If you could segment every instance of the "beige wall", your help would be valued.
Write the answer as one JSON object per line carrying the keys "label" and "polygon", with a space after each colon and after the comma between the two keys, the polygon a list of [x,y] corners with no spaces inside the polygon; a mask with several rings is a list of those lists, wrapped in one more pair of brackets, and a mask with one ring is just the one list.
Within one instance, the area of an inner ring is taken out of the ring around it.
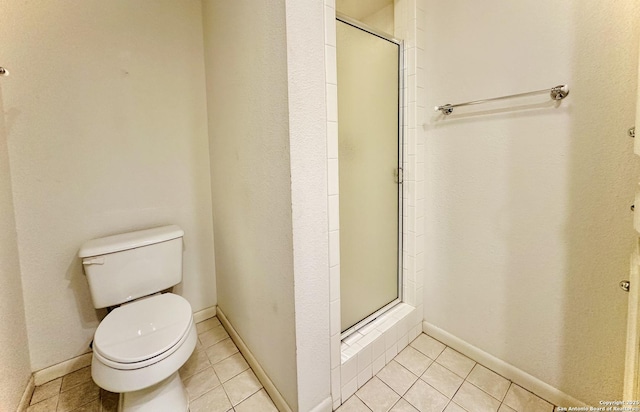
{"label": "beige wall", "polygon": [[288,124],[286,26],[284,1],[257,2],[247,0],[230,2],[216,1],[204,2],[205,53],[209,124],[214,229],[216,245],[216,263],[218,294],[218,304],[290,406],[297,411],[296,357],[291,186]]}
{"label": "beige wall", "polygon": [[0,234],[0,286],[0,335],[0,411],[11,411],[16,410],[27,381],[31,372],[29,358],[29,350],[24,309],[17,242],[8,154],[7,147],[7,133],[2,90],[2,84],[7,78],[0,77],[0,113],[4,113],[0,118]]}
{"label": "beige wall", "polygon": [[385,33],[392,35],[394,34],[394,4],[392,0],[390,0],[388,5],[373,13],[362,18],[360,21],[371,27],[375,28],[384,32]]}
{"label": "beige wall", "polygon": [[427,234],[424,320],[511,364],[578,399],[595,405],[601,399],[621,399],[624,353],[627,295],[618,288],[618,281],[627,277],[633,233],[630,210],[639,169],[626,131],[634,122],[640,8],[636,1],[485,1],[481,2],[428,0],[425,40],[427,107],[540,89],[567,82],[572,93],[556,108],[546,103],[547,95],[455,110],[456,114],[444,120],[429,109],[426,113],[426,175],[425,230]]}
{"label": "beige wall", "polygon": [[366,1],[358,0],[336,0],[335,3],[336,12],[366,24],[368,26],[392,35],[394,34],[394,0],[370,0]]}
{"label": "beige wall", "polygon": [[32,369],[37,370],[86,352],[101,313],[94,311],[77,253],[81,243],[94,237],[170,223],[179,224],[185,231],[184,282],[178,289],[196,311],[216,304],[205,89],[200,1],[66,1],[48,3],[3,2],[0,17],[0,36],[3,40],[2,64],[11,70],[11,76],[2,79],[4,104],[27,325]]}

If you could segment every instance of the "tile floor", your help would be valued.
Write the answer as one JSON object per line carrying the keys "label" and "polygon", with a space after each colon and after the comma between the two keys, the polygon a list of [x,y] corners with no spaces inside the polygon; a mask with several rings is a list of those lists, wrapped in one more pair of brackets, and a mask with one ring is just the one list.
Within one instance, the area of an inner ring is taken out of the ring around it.
{"label": "tile floor", "polygon": [[[553,405],[423,333],[412,342],[339,408],[339,412],[553,412]],[[190,396],[190,412],[277,412],[276,408],[249,366],[216,317],[197,323],[198,342],[194,353],[179,371]],[[95,385],[91,379],[90,368],[87,367],[37,387],[26,412],[113,412],[117,411],[118,395],[104,390]]]}
{"label": "tile floor", "polygon": [[[181,369],[180,373],[190,398],[190,412],[277,412],[276,408],[249,366],[216,317],[197,323],[198,342],[194,353]],[[91,378],[90,366],[34,388],[35,389],[27,412],[116,412],[118,403],[118,395],[104,390],[95,385]]]}
{"label": "tile floor", "polygon": [[337,412],[490,412],[551,412],[555,409],[553,405],[429,336],[422,333],[340,407]]}

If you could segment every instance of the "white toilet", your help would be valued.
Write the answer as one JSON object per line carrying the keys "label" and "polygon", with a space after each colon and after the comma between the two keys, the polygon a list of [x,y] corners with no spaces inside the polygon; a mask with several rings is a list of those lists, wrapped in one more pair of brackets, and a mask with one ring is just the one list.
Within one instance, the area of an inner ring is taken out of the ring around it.
{"label": "white toilet", "polygon": [[172,225],[107,237],[86,242],[81,248],[79,254],[85,269],[94,307],[101,308],[118,306],[105,317],[96,330],[93,343],[92,376],[97,385],[109,391],[121,393],[118,411],[135,412],[157,411],[184,412],[189,410],[188,396],[177,370],[185,363],[195,349],[197,335],[190,305],[185,299],[172,293],[158,293],[182,282],[182,239],[184,232],[178,226]]}

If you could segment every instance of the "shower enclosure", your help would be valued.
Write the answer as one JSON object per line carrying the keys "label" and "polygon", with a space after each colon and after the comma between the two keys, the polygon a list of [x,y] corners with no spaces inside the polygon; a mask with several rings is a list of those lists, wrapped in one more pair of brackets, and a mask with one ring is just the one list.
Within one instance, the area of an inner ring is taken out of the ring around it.
{"label": "shower enclosure", "polygon": [[402,142],[400,109],[402,48],[400,42],[383,33],[343,16],[337,18],[337,34],[339,177],[341,304],[341,329],[345,337],[401,300],[402,212]]}

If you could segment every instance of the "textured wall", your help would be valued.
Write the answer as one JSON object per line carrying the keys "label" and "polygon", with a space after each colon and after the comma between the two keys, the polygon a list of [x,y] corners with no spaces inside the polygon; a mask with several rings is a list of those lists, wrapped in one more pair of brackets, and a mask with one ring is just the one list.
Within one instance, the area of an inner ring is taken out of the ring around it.
{"label": "textured wall", "polygon": [[178,289],[196,311],[216,304],[205,89],[204,80],[201,4],[198,0],[170,1],[64,1],[52,3],[4,2],[0,16],[0,36],[3,40],[3,62],[11,71],[11,76],[3,79],[4,105],[12,178],[22,278],[32,369],[37,370],[86,352],[101,314],[94,311],[77,252],[85,240],[115,233],[171,223],[179,224],[185,231],[184,282]]}
{"label": "textured wall", "polygon": [[618,281],[627,277],[633,233],[630,210],[639,169],[626,131],[634,122],[640,8],[634,0],[614,2],[586,1],[428,1],[425,35],[428,107],[550,87],[567,82],[572,92],[556,109],[546,95],[457,109],[455,114],[444,120],[430,109],[426,114],[426,271],[424,305],[425,320],[582,401],[595,404],[602,399],[621,399],[622,389],[627,296],[617,286]]}
{"label": "textured wall", "polygon": [[0,125],[0,234],[0,301],[0,364],[0,411],[11,411],[16,410],[27,381],[31,373],[24,307],[23,301],[13,202],[7,145],[7,133],[2,91],[2,83],[9,78],[0,78]]}
{"label": "textured wall", "polygon": [[295,300],[295,318],[298,398],[298,411],[331,411],[329,303],[329,260],[327,198],[327,109],[325,97],[325,58],[324,54],[325,32],[323,3],[315,0],[286,0],[286,16],[290,159],[291,167],[291,190]]}
{"label": "textured wall", "polygon": [[206,73],[209,122],[214,230],[216,246],[215,256],[218,293],[218,304],[290,406],[296,411],[298,405],[296,362],[291,186],[287,89],[287,45],[284,1],[258,2],[244,0],[231,2],[209,1],[203,3]]}
{"label": "textured wall", "polygon": [[390,0],[388,5],[385,6],[379,10],[367,16],[363,17],[360,21],[371,27],[375,28],[384,32],[385,33],[392,35],[394,34],[394,2]]}

